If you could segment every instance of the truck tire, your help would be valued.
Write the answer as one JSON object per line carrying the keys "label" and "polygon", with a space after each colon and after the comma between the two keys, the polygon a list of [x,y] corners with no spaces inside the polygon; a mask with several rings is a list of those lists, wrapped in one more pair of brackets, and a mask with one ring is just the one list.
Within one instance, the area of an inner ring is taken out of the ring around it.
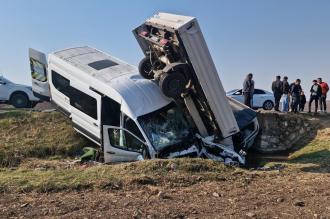
{"label": "truck tire", "polygon": [[184,63],[176,62],[174,63],[168,64],[163,70],[163,72],[170,74],[181,74],[186,78],[187,84],[190,79],[190,73],[188,64]]}
{"label": "truck tire", "polygon": [[149,57],[144,57],[146,58],[143,58],[140,62],[138,67],[140,75],[144,78],[147,79],[153,79],[154,76],[153,71],[153,67]]}
{"label": "truck tire", "polygon": [[10,104],[14,106],[16,108],[26,108],[30,107],[31,103],[29,100],[28,96],[23,92],[17,92],[13,94],[12,93],[10,100]]}
{"label": "truck tire", "polygon": [[186,84],[188,83],[186,78],[184,74],[179,72],[175,72],[177,73],[163,73],[160,78],[159,85],[161,89],[165,96],[176,99],[180,97],[181,95],[185,90]]}
{"label": "truck tire", "polygon": [[172,63],[168,65],[163,69],[163,73],[160,77],[159,85],[163,93],[168,97],[176,99],[180,97],[182,93],[184,93],[187,87],[187,85],[190,79],[189,74],[189,67],[187,64],[183,63]]}

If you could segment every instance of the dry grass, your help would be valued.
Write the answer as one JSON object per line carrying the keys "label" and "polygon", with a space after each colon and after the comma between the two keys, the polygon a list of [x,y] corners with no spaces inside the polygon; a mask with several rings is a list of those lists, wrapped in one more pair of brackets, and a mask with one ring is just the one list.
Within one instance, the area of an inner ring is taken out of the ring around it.
{"label": "dry grass", "polygon": [[37,168],[31,169],[30,167],[22,166],[16,169],[10,169],[6,168],[0,169],[0,191],[15,192],[27,192],[31,191],[44,192],[67,190],[72,190],[91,189],[96,188],[100,189],[107,188],[114,189],[131,188],[135,186],[152,185],[175,187],[176,186],[189,186],[204,181],[219,181],[229,180],[233,177],[232,172],[236,171],[234,168],[226,167],[221,163],[209,160],[195,159],[177,159],[175,160],[152,160],[112,165],[80,166],[64,166],[60,169],[56,167],[59,161],[54,162],[48,161],[44,164],[44,168]]}
{"label": "dry grass", "polygon": [[63,157],[74,156],[80,151],[82,147],[90,145],[88,141],[79,135],[74,131],[70,122],[67,118],[63,117],[60,113],[56,112],[47,113],[23,111],[14,110],[6,113],[0,114],[0,166],[16,166],[23,160],[30,157],[47,158],[58,155]]}
{"label": "dry grass", "polygon": [[66,190],[77,190],[89,188],[118,188],[124,186],[129,186],[149,184],[156,184],[187,185],[197,183],[202,179],[209,180],[223,179],[228,174],[235,169],[225,167],[223,164],[209,160],[195,159],[161,160],[153,160],[140,162],[111,165],[105,165],[83,166],[72,163],[72,158],[81,152],[81,149],[86,146],[90,146],[90,143],[74,131],[69,120],[57,112],[47,113],[20,111],[14,110],[4,114],[0,114],[0,138],[2,139],[0,147],[0,163],[3,168],[0,169],[0,190],[5,191],[37,191],[42,192]]}
{"label": "dry grass", "polygon": [[[195,159],[153,160],[112,165],[104,165],[84,166],[72,164],[72,158],[78,154],[84,146],[90,146],[90,143],[74,131],[69,120],[57,112],[47,113],[20,111],[14,110],[4,114],[0,114],[0,136],[1,140],[0,151],[0,191],[21,192],[34,191],[43,192],[67,190],[97,189],[107,188],[118,189],[122,188],[147,185],[174,186],[187,186],[205,181],[225,181],[246,179],[242,176],[236,176],[236,173],[244,174],[249,172],[245,170],[226,167],[221,163],[209,160]],[[321,168],[329,164],[330,139],[329,126],[330,117],[323,117],[324,120],[316,138],[307,145],[291,155],[289,160],[291,173],[299,170],[293,166],[308,163],[319,165]],[[321,171],[318,166],[314,171]]]}

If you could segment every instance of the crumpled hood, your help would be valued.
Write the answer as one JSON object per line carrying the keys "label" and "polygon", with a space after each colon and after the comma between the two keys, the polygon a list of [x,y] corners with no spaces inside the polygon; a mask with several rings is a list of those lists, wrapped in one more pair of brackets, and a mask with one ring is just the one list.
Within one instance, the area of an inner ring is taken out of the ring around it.
{"label": "crumpled hood", "polygon": [[257,117],[257,113],[252,109],[231,98],[228,98],[230,105],[231,106],[235,117],[239,127],[241,130],[245,128],[247,126]]}

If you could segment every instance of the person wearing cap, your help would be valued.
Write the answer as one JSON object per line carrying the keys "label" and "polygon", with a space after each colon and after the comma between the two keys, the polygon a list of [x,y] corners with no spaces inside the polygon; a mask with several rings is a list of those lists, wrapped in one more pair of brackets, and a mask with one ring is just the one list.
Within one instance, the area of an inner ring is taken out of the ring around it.
{"label": "person wearing cap", "polygon": [[327,94],[329,90],[329,87],[327,83],[322,81],[322,78],[318,78],[318,83],[321,87],[322,93],[320,99],[320,108],[321,112],[322,112],[326,113],[327,107],[327,103],[326,105]]}
{"label": "person wearing cap", "polygon": [[301,85],[301,81],[300,79],[296,79],[296,81],[290,85],[290,91],[292,98],[291,104],[291,108],[292,112],[297,113],[298,113],[298,106],[300,102],[300,94],[302,90]]}
{"label": "person wearing cap", "polygon": [[281,103],[282,101],[281,110],[283,112],[288,112],[289,110],[289,98],[290,86],[288,82],[288,77],[286,76],[285,75],[282,81],[282,94]]}
{"label": "person wearing cap", "polygon": [[250,73],[246,76],[246,78],[243,83],[243,86],[242,93],[244,97],[244,104],[249,107],[251,108],[252,106],[251,102],[252,104],[254,89],[254,80],[252,80],[254,74]]}
{"label": "person wearing cap", "polygon": [[317,113],[318,107],[318,101],[322,94],[322,90],[321,86],[317,83],[317,80],[313,80],[313,84],[310,90],[310,93],[309,108],[308,107],[309,111],[307,112],[311,113],[311,107],[313,100],[315,104],[315,114]]}
{"label": "person wearing cap", "polygon": [[281,76],[276,76],[276,80],[272,82],[272,84],[271,88],[273,92],[275,101],[275,105],[274,107],[275,111],[279,111],[279,106],[282,94],[283,89],[282,88]]}

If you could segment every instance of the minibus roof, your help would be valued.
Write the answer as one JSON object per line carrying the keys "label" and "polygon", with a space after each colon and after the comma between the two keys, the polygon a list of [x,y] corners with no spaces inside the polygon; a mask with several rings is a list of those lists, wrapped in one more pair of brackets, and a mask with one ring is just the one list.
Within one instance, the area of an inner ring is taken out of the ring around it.
{"label": "minibus roof", "polygon": [[140,76],[136,67],[125,62],[110,55],[93,48],[86,46],[67,49],[56,52],[50,55],[51,62],[57,61],[52,57],[54,56],[62,60],[78,69],[77,74],[85,74],[80,76],[75,76],[81,81],[96,89],[96,90],[120,103],[122,111],[129,116],[134,119],[139,116],[144,115],[159,109],[169,104],[171,100],[163,95],[159,88],[155,83]]}

